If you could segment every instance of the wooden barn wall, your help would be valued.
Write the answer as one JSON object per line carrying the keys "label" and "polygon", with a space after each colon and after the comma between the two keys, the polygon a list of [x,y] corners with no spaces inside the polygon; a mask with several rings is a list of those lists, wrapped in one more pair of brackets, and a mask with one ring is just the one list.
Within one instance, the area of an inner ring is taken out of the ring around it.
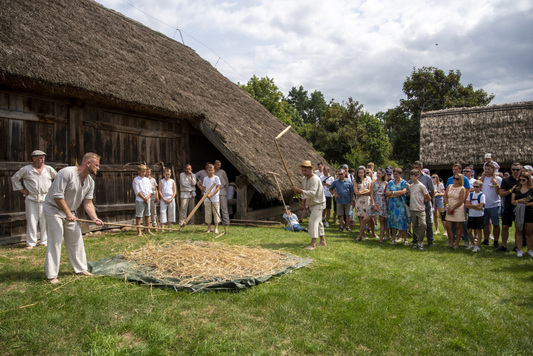
{"label": "wooden barn wall", "polygon": [[[100,218],[110,222],[130,222],[134,215],[134,196],[132,188],[132,180],[137,175],[135,167],[138,162],[145,162],[152,167],[155,178],[160,179],[161,162],[182,168],[189,159],[189,124],[185,121],[159,119],[87,107],[74,106],[67,102],[47,98],[28,96],[18,93],[0,92],[0,190],[2,194],[0,201],[0,244],[25,240],[25,227],[24,202],[21,194],[12,190],[11,177],[18,169],[29,163],[31,152],[37,148],[47,152],[47,163],[58,170],[68,165],[73,165],[80,161],[85,152],[95,152],[101,156],[101,169],[95,179],[96,189],[94,202]],[[84,230],[90,228],[84,225]]]}

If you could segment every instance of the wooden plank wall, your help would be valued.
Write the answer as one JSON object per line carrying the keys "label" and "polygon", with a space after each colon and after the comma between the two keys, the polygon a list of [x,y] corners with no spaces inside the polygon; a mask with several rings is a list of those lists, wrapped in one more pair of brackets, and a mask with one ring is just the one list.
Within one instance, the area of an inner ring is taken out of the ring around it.
{"label": "wooden plank wall", "polygon": [[25,237],[24,201],[19,193],[12,190],[11,177],[18,169],[29,163],[31,152],[37,148],[47,152],[47,163],[57,169],[80,162],[84,152],[95,152],[101,156],[101,169],[96,178],[95,204],[99,215],[104,221],[130,221],[134,216],[134,196],[131,186],[133,178],[137,175],[135,165],[140,161],[152,166],[154,177],[159,181],[161,165],[156,163],[172,164],[176,167],[183,167],[189,160],[189,125],[187,121],[169,120],[109,111],[90,107],[82,107],[50,98],[39,98],[18,93],[0,92],[0,191],[2,195],[0,202],[0,244],[22,241]]}

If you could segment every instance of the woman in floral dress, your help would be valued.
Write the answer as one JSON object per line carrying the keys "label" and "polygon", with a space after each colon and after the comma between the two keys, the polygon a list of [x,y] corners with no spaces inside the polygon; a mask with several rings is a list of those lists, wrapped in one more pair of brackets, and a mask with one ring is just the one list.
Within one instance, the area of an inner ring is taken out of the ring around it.
{"label": "woman in floral dress", "polygon": [[[356,198],[355,209],[355,216],[359,218],[360,230],[359,235],[356,241],[360,241],[366,237],[364,233],[365,228],[366,224],[370,221],[370,215],[371,189],[371,179],[365,175],[365,166],[360,166],[357,171],[355,180],[353,184],[354,186],[354,193]],[[373,224],[369,224],[371,225],[372,232],[375,236],[374,228]]]}
{"label": "woman in floral dress", "polygon": [[385,195],[389,198],[388,205],[388,226],[392,231],[392,244],[396,243],[396,233],[399,229],[400,237],[404,237],[404,244],[408,246],[407,233],[407,213],[405,195],[408,189],[408,183],[401,178],[402,169],[398,168],[393,170],[393,178],[388,183]]}
{"label": "woman in floral dress", "polygon": [[377,172],[377,179],[373,182],[371,192],[372,192],[371,197],[372,206],[371,210],[373,215],[377,220],[379,217],[380,227],[380,231],[379,242],[383,243],[385,231],[387,232],[387,237],[389,234],[389,230],[387,227],[387,204],[385,194],[387,183],[385,180],[386,176],[384,168],[378,168]]}

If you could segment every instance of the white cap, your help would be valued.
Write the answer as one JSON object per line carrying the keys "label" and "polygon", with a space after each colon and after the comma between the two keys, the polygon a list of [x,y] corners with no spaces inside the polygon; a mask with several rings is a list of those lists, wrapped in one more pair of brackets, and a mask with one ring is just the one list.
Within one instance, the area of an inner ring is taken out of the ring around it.
{"label": "white cap", "polygon": [[31,153],[31,157],[38,156],[46,156],[46,153],[40,150],[35,150]]}
{"label": "white cap", "polygon": [[492,158],[492,154],[491,153],[487,153],[486,155],[485,153],[485,158]]}

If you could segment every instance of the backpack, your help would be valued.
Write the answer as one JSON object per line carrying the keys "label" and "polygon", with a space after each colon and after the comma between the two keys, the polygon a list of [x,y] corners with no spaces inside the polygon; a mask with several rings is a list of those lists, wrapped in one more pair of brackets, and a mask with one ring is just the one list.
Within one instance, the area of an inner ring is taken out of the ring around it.
{"label": "backpack", "polygon": [[[480,198],[483,194],[481,191],[480,193],[475,200],[477,200],[478,203],[477,204],[481,203],[480,202]],[[469,195],[470,201],[471,205],[472,203],[472,201],[474,192],[470,192],[470,197]]]}

